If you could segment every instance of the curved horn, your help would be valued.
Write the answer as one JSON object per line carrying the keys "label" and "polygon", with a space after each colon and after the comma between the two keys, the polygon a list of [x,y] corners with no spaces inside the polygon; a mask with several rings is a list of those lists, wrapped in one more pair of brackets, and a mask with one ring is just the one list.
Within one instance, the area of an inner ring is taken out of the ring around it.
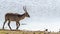
{"label": "curved horn", "polygon": [[23,6],[23,9],[26,13],[27,11],[26,6]]}

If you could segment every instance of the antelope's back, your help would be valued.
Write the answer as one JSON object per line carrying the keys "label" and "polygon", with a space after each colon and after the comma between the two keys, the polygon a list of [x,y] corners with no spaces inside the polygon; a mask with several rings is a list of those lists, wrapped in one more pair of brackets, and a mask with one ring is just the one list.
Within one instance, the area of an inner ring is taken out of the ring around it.
{"label": "antelope's back", "polygon": [[8,13],[5,15],[5,19],[13,21],[15,21],[19,19],[18,15],[20,14],[18,14]]}

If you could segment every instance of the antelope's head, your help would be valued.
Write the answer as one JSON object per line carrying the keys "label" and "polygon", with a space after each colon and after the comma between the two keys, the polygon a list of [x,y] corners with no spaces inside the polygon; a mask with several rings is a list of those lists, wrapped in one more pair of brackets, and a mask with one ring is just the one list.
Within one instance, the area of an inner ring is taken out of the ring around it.
{"label": "antelope's head", "polygon": [[25,11],[25,15],[26,17],[30,17],[30,16],[27,11],[26,6],[23,6],[23,10]]}

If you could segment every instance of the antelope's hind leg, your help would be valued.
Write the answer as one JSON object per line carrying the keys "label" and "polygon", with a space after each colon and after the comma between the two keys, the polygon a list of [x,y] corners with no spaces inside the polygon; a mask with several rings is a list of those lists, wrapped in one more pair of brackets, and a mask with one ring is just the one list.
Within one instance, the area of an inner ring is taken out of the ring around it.
{"label": "antelope's hind leg", "polygon": [[11,30],[12,30],[10,26],[10,22],[9,20],[8,25],[10,29]]}
{"label": "antelope's hind leg", "polygon": [[17,31],[20,25],[20,23],[18,22],[16,22],[16,26],[18,27],[16,29]]}
{"label": "antelope's hind leg", "polygon": [[3,30],[4,28],[5,24],[7,21],[6,19],[3,25]]}

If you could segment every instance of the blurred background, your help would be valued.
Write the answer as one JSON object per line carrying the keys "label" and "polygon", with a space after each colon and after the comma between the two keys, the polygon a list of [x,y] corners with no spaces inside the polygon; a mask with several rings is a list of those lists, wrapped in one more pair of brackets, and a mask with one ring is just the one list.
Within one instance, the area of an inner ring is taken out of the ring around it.
{"label": "blurred background", "polygon": [[[3,24],[5,20],[4,17],[5,19],[5,14],[8,13],[15,13],[22,14],[26,11],[23,10],[23,6],[26,6],[28,12],[30,16],[30,18],[27,18],[27,17],[23,20],[20,21],[21,25],[19,29],[22,30],[36,31],[39,30],[44,31],[42,30],[48,29],[50,31],[59,31],[60,27],[60,0],[0,0],[0,29],[2,29]],[[17,28],[16,27],[16,23],[13,21],[11,21],[11,25],[10,25],[12,28],[13,29]],[[5,25],[5,29],[9,29],[8,24],[7,26],[7,22]]]}

